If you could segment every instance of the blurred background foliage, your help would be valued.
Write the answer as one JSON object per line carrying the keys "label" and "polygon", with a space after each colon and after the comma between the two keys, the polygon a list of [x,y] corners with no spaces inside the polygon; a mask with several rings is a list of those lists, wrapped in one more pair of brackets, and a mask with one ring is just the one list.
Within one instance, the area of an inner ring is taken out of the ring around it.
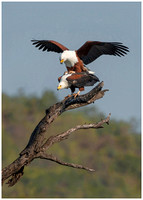
{"label": "blurred background foliage", "polygon": [[[136,133],[136,124],[133,119],[128,122],[115,120],[111,118],[110,125],[104,125],[104,129],[97,129],[81,130],[76,132],[66,140],[57,144],[53,145],[49,151],[55,155],[60,159],[67,162],[71,162],[91,167],[96,169],[95,173],[85,171],[59,165],[49,161],[37,159],[32,162],[31,165],[27,166],[24,171],[24,175],[14,187],[8,188],[6,184],[4,184],[2,194],[3,198],[76,198],[124,198],[137,198],[141,196],[141,135]],[[58,101],[58,100],[53,91],[44,91],[41,97],[37,97],[36,95],[26,96],[21,88],[16,96],[9,96],[3,92],[2,97],[3,104],[2,105],[2,130],[3,134],[2,139],[2,165],[5,167],[15,160],[26,145],[33,130],[37,124],[43,117],[45,114],[45,109]],[[94,106],[90,105],[85,107],[64,113],[54,121],[48,130],[47,136],[58,134],[78,124],[97,122],[102,118],[107,117]]]}

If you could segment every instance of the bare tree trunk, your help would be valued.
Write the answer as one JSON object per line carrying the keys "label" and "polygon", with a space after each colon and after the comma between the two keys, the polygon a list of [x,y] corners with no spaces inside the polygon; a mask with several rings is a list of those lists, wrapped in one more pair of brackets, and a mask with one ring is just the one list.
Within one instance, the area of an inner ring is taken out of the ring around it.
{"label": "bare tree trunk", "polygon": [[98,99],[102,98],[107,90],[102,90],[102,88],[104,84],[105,83],[101,82],[94,88],[89,92],[86,94],[79,96],[75,98],[73,97],[69,97],[69,98],[57,103],[50,107],[46,110],[46,114],[36,127],[31,135],[31,136],[27,145],[23,151],[22,151],[17,159],[7,167],[3,168],[2,173],[2,182],[3,182],[9,178],[10,178],[7,183],[10,186],[12,186],[16,184],[16,183],[24,173],[24,167],[32,162],[32,160],[37,159],[37,158],[50,160],[55,162],[59,164],[75,168],[88,170],[89,171],[94,171],[96,170],[80,165],[71,163],[67,163],[60,160],[54,156],[50,154],[45,153],[53,144],[61,141],[67,139],[70,135],[71,134],[77,130],[81,129],[98,128],[103,128],[102,124],[107,123],[108,125],[110,118],[110,113],[109,115],[106,119],[102,120],[96,124],[80,125],[79,125],[64,132],[55,136],[52,136],[46,139],[45,134],[50,124],[60,115],[65,111],[72,109],[73,109],[93,103]]}

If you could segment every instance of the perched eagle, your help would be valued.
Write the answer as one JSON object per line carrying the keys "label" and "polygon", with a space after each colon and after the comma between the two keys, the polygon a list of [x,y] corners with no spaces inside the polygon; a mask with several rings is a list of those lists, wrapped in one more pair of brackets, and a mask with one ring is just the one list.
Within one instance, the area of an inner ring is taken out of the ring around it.
{"label": "perched eagle", "polygon": [[66,72],[65,72],[63,76],[59,77],[59,84],[57,88],[57,90],[63,89],[67,89],[69,88],[71,89],[71,93],[73,94],[75,90],[75,88],[79,88],[79,92],[78,90],[77,94],[74,94],[75,98],[78,94],[79,96],[80,91],[83,91],[85,86],[92,86],[97,82],[99,81],[98,77],[94,75],[87,72],[74,73],[70,74]]}
{"label": "perched eagle", "polygon": [[88,41],[82,46],[77,50],[69,50],[68,48],[57,42],[52,40],[31,40],[34,46],[44,51],[51,51],[59,53],[61,53],[60,59],[60,63],[62,63],[64,62],[68,71],[68,72],[72,73],[73,71],[76,72],[88,71],[86,67],[84,66],[92,62],[100,56],[102,55],[106,55],[123,56],[129,52],[129,49],[121,43],[117,42],[106,42],[92,41]]}

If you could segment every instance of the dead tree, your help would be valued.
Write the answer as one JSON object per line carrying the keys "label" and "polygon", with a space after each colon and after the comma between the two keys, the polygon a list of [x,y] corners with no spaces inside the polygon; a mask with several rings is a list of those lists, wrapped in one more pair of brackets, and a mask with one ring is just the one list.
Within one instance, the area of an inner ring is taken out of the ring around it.
{"label": "dead tree", "polygon": [[24,150],[20,153],[18,158],[8,166],[2,169],[2,182],[3,184],[5,180],[9,179],[7,183],[10,187],[16,184],[19,179],[23,176],[24,172],[24,167],[30,164],[33,160],[38,158],[53,161],[59,164],[75,168],[87,170],[91,172],[95,171],[95,170],[81,165],[70,163],[64,162],[57,158],[53,155],[46,152],[52,145],[63,140],[67,139],[70,135],[71,134],[77,130],[81,129],[98,128],[103,128],[103,124],[106,123],[108,124],[110,119],[110,113],[109,115],[106,119],[102,120],[99,122],[94,124],[90,124],[78,125],[77,126],[57,135],[46,138],[45,137],[46,132],[50,124],[60,115],[65,111],[72,109],[78,108],[82,106],[85,106],[92,103],[98,99],[102,98],[107,90],[102,90],[104,84],[105,83],[101,82],[94,88],[89,92],[83,95],[79,96],[75,98],[73,96],[63,100],[62,101],[57,103],[50,107],[46,110],[46,114],[36,127],[31,135],[31,136],[27,145]]}

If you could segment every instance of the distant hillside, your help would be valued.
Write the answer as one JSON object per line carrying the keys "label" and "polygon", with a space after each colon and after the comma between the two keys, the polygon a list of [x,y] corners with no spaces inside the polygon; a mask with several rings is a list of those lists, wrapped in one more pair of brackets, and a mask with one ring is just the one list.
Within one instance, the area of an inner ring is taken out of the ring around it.
{"label": "distant hillside", "polygon": [[[141,194],[141,135],[135,133],[132,124],[122,121],[117,121],[111,118],[110,125],[105,125],[103,129],[95,130],[83,130],[75,132],[69,139],[53,146],[49,151],[64,161],[85,165],[96,169],[95,173],[88,172],[81,170],[65,167],[48,161],[40,160],[35,160],[32,164],[25,168],[24,175],[18,183],[14,187],[9,188],[4,184],[3,191],[3,198],[65,198],[139,198]],[[5,167],[17,158],[20,151],[25,147],[34,128],[44,115],[45,109],[59,100],[52,91],[45,91],[41,98],[34,96],[27,96],[21,93],[16,96],[11,97],[5,94],[2,95],[3,104],[2,107],[2,130],[3,134],[2,139],[2,153],[3,167]],[[54,135],[70,128],[76,125],[80,124],[96,122],[106,116],[91,105],[84,108],[73,111],[66,112],[55,121],[48,130],[47,135]]]}

